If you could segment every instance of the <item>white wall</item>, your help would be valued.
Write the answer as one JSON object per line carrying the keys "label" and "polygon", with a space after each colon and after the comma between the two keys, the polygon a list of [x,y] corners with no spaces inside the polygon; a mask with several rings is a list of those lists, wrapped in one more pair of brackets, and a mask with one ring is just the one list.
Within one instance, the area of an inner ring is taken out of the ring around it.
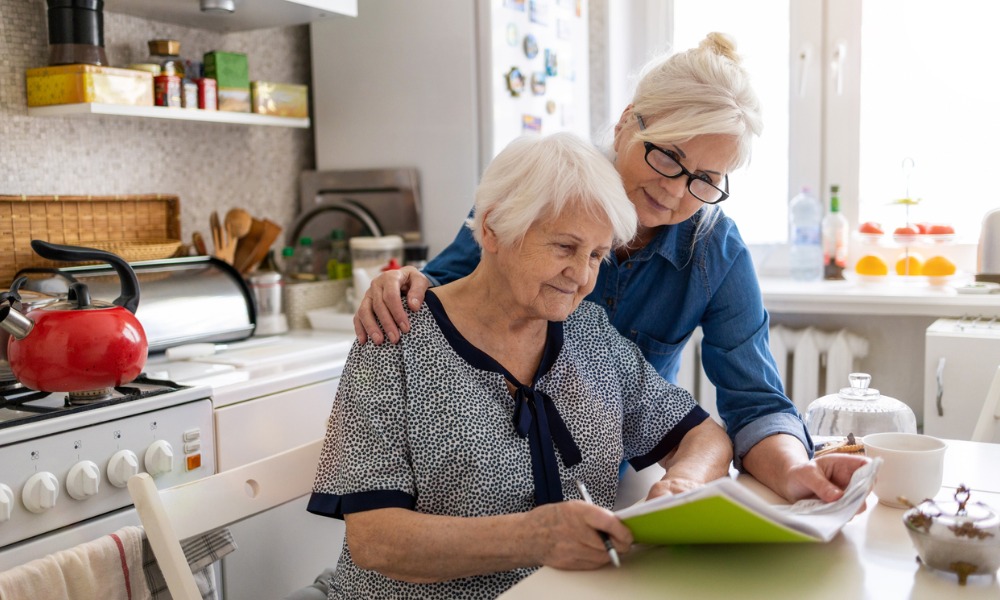
{"label": "white wall", "polygon": [[315,139],[317,170],[389,167],[417,167],[421,177],[424,237],[433,256],[450,243],[471,206],[479,174],[479,134],[475,2],[459,2],[367,0],[358,4],[358,18],[321,21],[311,25]]}

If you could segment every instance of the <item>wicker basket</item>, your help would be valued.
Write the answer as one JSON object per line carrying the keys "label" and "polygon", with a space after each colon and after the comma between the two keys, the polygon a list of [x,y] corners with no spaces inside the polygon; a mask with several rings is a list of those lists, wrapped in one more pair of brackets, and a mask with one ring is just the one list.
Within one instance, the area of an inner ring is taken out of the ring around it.
{"label": "wicker basket", "polygon": [[0,286],[6,287],[20,269],[31,267],[61,267],[72,263],[45,260],[34,253],[30,246],[31,240],[39,239],[54,243],[103,249],[123,257],[127,261],[150,260],[172,257],[181,245],[179,197],[171,195],[76,196],[0,196]]}
{"label": "wicker basket", "polygon": [[307,312],[314,309],[339,305],[344,301],[347,289],[351,284],[351,279],[340,279],[309,282],[285,283],[283,291],[283,298],[284,312],[292,329],[305,329],[310,328]]}

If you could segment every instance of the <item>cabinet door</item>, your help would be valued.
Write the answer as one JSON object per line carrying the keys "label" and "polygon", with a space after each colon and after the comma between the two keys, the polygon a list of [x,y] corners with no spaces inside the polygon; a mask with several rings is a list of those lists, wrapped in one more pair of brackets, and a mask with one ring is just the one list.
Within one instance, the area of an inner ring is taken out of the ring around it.
{"label": "cabinet door", "polygon": [[924,433],[938,437],[962,440],[970,440],[990,384],[1000,362],[1000,337],[928,334],[926,338],[924,395]]}
{"label": "cabinet door", "polygon": [[[259,598],[280,598],[311,583],[323,569],[335,566],[339,557],[344,534],[344,525],[342,521],[310,514],[305,509],[309,497],[303,497],[230,526],[239,550],[223,559],[223,595],[228,600]],[[326,425],[340,379],[333,379],[223,407],[215,411],[218,469],[224,471],[302,444],[325,435]]]}
{"label": "cabinet door", "polygon": [[297,446],[321,437],[325,434],[326,425],[340,379],[333,379],[231,405],[215,410],[217,469],[224,471]]}

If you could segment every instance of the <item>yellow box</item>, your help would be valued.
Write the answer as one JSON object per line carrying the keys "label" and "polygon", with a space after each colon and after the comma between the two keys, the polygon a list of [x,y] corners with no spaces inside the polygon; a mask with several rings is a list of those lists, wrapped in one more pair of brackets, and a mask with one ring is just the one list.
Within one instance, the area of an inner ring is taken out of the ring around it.
{"label": "yellow box", "polygon": [[307,85],[274,83],[259,81],[252,81],[251,86],[253,112],[258,114],[287,117],[308,118],[308,89]]}
{"label": "yellow box", "polygon": [[77,64],[31,69],[26,71],[27,106],[42,106],[93,102],[98,103],[153,106],[153,82],[151,73],[138,70]]}

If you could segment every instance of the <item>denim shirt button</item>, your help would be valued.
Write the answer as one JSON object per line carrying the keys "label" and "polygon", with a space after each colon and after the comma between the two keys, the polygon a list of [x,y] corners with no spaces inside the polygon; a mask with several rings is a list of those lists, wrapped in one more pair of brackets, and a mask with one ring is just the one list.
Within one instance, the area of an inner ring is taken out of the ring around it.
{"label": "denim shirt button", "polygon": [[615,303],[615,302],[614,298],[610,297],[609,297],[605,299],[605,301],[608,307],[613,308]]}
{"label": "denim shirt button", "polygon": [[625,267],[627,270],[631,270],[633,268],[633,264],[630,260],[630,262],[626,263]]}

